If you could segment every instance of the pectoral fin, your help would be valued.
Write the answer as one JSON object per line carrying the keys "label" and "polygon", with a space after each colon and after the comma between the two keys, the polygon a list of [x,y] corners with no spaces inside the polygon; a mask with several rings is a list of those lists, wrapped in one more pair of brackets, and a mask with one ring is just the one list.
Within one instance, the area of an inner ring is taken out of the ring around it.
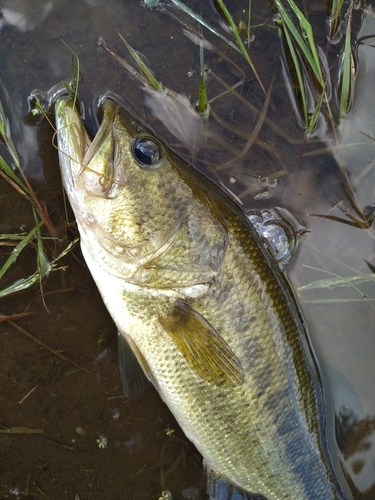
{"label": "pectoral fin", "polygon": [[139,352],[133,352],[137,349],[135,345],[131,345],[119,331],[118,336],[118,361],[125,395],[130,399],[135,399],[142,395],[145,390],[150,387],[151,375],[147,364]]}
{"label": "pectoral fin", "polygon": [[243,369],[240,361],[232,351],[230,347],[210,323],[187,303],[179,299],[175,305],[174,309],[171,316],[160,318],[160,322],[180,350],[188,364],[204,379],[216,385],[226,385],[234,387],[241,385],[243,382]]}

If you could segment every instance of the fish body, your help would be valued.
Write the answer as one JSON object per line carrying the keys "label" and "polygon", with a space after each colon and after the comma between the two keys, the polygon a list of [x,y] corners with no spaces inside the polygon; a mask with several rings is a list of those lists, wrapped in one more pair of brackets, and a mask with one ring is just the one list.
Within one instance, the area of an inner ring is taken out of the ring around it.
{"label": "fish body", "polygon": [[318,372],[300,315],[287,282],[265,250],[254,229],[236,205],[207,180],[167,149],[139,122],[119,108],[113,100],[107,98],[102,125],[91,144],[78,113],[67,95],[57,99],[55,110],[60,162],[65,188],[77,220],[84,257],[109,311],[144,371],[174,415],[188,437],[203,455],[208,476],[208,492],[212,498],[250,498],[250,494],[261,495],[269,500],[337,500],[343,498],[334,476],[328,455],[324,431],[324,405]]}

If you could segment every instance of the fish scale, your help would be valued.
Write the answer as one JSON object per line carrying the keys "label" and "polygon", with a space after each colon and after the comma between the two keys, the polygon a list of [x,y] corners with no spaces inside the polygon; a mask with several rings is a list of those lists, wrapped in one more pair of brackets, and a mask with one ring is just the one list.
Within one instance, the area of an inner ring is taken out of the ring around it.
{"label": "fish scale", "polygon": [[[86,154],[89,161],[86,166],[77,131],[81,131],[81,141],[87,141],[80,117],[69,98],[64,96],[56,101],[56,118],[61,170],[66,190],[77,219],[84,257],[109,311],[144,372],[154,385],[188,437],[203,455],[208,476],[208,494],[215,500],[250,499],[252,494],[272,500],[343,500],[344,496],[338,486],[327,449],[324,425],[324,402],[317,368],[299,312],[288,284],[264,248],[254,229],[236,205],[207,180],[153,138],[151,133],[110,99],[106,100],[103,123],[99,132],[113,148],[113,160],[105,165],[95,142]],[[136,144],[144,136],[159,153],[154,165],[137,157]]]}

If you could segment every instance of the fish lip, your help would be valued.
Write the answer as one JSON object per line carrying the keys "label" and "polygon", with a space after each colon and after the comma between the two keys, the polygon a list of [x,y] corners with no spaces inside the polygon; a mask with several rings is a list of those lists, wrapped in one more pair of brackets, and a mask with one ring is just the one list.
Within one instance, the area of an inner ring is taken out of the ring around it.
{"label": "fish lip", "polygon": [[123,98],[117,94],[111,91],[106,91],[105,93],[100,95],[97,102],[97,107],[98,109],[104,105],[106,100],[110,99],[116,103],[119,107],[122,107],[127,110],[129,109],[129,103]]}
{"label": "fish lip", "polygon": [[[49,112],[60,98],[64,97],[70,97],[67,88],[73,88],[73,81],[69,81],[65,84],[62,81],[54,85],[46,90],[42,90],[38,88],[31,91],[27,98],[28,106],[28,111],[30,114],[35,105],[36,100],[45,112]],[[85,107],[83,102],[76,95],[76,106],[82,119],[85,119]],[[42,115],[44,119],[44,115],[42,114]]]}
{"label": "fish lip", "polygon": [[140,119],[136,118],[131,110],[131,107],[127,101],[123,98],[117,94],[111,91],[108,91],[103,94],[99,96],[97,105],[98,109],[104,105],[107,99],[114,101],[117,106],[117,113],[120,119],[122,124],[125,128],[128,134],[134,139],[139,136],[145,136],[154,138],[158,136],[155,134],[153,129],[149,127],[146,128]]}
{"label": "fish lip", "polygon": [[81,116],[73,106],[73,102],[67,93],[58,96],[55,102],[55,116],[57,132],[57,141],[60,160],[60,166],[64,183],[68,193],[74,196],[77,189],[77,178],[82,168],[82,161],[91,142],[83,125]]}
{"label": "fish lip", "polygon": [[[117,104],[112,100],[105,100],[106,104],[102,121],[92,141],[86,141],[86,147],[83,155],[80,156],[80,169],[74,169],[71,173],[77,188],[89,195],[103,197],[107,198],[109,193],[113,188],[115,169],[116,143],[116,138],[113,132],[113,127],[117,114]],[[82,128],[80,131],[83,135],[85,130],[81,120],[79,124]],[[74,138],[74,130],[71,130],[71,137]],[[74,118],[78,121],[77,113]]]}

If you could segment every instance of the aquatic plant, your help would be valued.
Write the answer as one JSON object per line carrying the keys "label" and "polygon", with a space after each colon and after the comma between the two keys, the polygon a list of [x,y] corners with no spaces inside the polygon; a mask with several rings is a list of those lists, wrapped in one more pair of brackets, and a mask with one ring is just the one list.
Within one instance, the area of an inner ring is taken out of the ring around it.
{"label": "aquatic plant", "polygon": [[[315,131],[320,114],[323,110],[327,114],[333,135],[336,136],[336,126],[334,114],[331,108],[332,82],[327,57],[331,42],[336,35],[340,23],[345,23],[345,42],[340,60],[340,65],[338,86],[339,102],[339,118],[343,119],[349,107],[354,88],[354,77],[355,67],[353,54],[351,48],[351,23],[354,0],[350,0],[346,15],[342,15],[344,0],[333,0],[330,15],[327,23],[330,27],[328,44],[325,51],[319,47],[315,40],[313,27],[306,16],[293,0],[272,0],[271,5],[276,13],[274,21],[279,30],[281,42],[286,52],[282,58],[287,87],[291,98],[295,100],[294,107],[297,114],[302,113],[302,122],[308,137]],[[251,38],[251,0],[243,11],[247,11],[247,27],[242,20],[237,26],[224,0],[217,0],[216,6],[228,24],[235,40],[231,40],[197,13],[180,0],[172,0],[172,3],[178,7],[193,20],[215,35],[227,45],[241,54],[249,65],[259,85],[265,94],[267,93],[264,85],[249,54],[249,49]],[[242,31],[246,33],[245,44],[241,35]]]}
{"label": "aquatic plant", "polygon": [[[0,270],[0,280],[10,270],[15,262],[22,257],[24,249],[31,247],[36,250],[36,269],[30,276],[17,280],[4,288],[0,290],[0,299],[17,292],[21,292],[38,283],[42,289],[42,282],[52,271],[64,269],[60,264],[60,260],[70,252],[78,242],[78,237],[66,244],[65,248],[50,260],[48,256],[48,249],[45,244],[47,237],[41,233],[44,225],[53,241],[61,241],[58,229],[52,223],[44,204],[39,198],[33,187],[24,173],[16,148],[12,139],[9,120],[6,116],[1,101],[0,104],[0,133],[12,161],[11,166],[0,154],[0,174],[7,183],[11,186],[25,199],[29,202],[34,217],[35,225],[28,233],[0,234],[0,245],[14,248]],[[72,95],[76,103],[79,81],[79,57],[67,46],[72,51],[73,85]],[[37,100],[30,114],[34,115],[42,113],[47,115]]]}

